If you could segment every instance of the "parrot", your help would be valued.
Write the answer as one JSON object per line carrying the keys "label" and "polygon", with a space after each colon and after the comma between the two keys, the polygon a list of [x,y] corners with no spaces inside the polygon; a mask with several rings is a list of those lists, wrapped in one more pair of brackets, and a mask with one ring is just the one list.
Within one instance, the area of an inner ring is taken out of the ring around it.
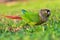
{"label": "parrot", "polygon": [[14,28],[14,29],[10,27],[7,29],[10,31],[16,32],[22,28],[29,30],[30,27],[33,29],[34,26],[43,24],[44,23],[48,20],[48,18],[50,15],[51,14],[49,9],[42,9],[38,11],[32,12],[34,11],[29,11],[24,9],[20,10],[23,12],[21,13],[19,18],[19,16],[6,16],[7,18],[14,19],[20,19],[21,23],[22,22],[20,27]]}
{"label": "parrot", "polygon": [[48,9],[42,9],[37,12],[28,11],[24,9],[20,10],[22,11],[22,15],[21,16],[25,23],[26,24],[31,25],[29,26],[40,25],[47,21],[49,16],[50,16],[50,10]]}

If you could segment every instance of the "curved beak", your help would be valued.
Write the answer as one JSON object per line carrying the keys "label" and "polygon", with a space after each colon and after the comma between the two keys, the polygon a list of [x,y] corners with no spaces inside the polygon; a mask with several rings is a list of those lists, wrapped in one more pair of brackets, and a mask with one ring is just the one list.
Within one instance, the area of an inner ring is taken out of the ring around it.
{"label": "curved beak", "polygon": [[50,15],[50,12],[46,12],[48,13],[47,17],[51,16]]}

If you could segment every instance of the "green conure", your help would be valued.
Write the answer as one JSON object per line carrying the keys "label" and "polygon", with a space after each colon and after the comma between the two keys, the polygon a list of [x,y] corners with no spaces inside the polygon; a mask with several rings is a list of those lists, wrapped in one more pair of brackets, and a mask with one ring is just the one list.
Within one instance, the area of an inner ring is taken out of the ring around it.
{"label": "green conure", "polygon": [[21,16],[26,24],[29,24],[31,26],[35,25],[39,25],[47,21],[47,17],[48,18],[50,14],[50,10],[46,9],[42,9],[38,12],[35,12],[27,11],[23,9],[22,11],[22,15]]}

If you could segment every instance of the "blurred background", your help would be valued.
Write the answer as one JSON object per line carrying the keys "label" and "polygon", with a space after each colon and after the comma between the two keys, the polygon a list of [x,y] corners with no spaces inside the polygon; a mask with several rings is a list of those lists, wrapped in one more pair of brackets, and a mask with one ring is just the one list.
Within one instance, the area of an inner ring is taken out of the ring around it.
{"label": "blurred background", "polygon": [[[60,0],[0,0],[0,40],[60,40]],[[48,21],[45,23],[41,25],[37,26],[33,27],[35,28],[31,28],[27,29],[29,28],[23,29],[25,28],[21,28],[19,27],[23,24],[25,23],[23,21],[21,24],[21,21],[15,22],[15,20],[3,17],[6,15],[19,15],[20,16],[22,8],[23,9],[29,10],[33,10],[33,12],[35,12],[40,9],[45,9],[43,8],[47,8],[51,10],[51,14]],[[16,27],[18,27],[19,29],[19,31],[15,32]],[[11,30],[10,27],[13,27]],[[8,30],[9,28],[10,30],[11,31]],[[14,31],[14,32],[13,33],[13,31]]]}

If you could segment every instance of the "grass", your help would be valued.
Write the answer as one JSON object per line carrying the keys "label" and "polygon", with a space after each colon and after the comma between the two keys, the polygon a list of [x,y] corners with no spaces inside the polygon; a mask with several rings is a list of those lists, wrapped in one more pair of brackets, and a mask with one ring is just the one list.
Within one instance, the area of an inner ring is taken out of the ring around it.
{"label": "grass", "polygon": [[[16,14],[20,15],[21,11],[21,9],[25,9],[30,10],[28,9],[32,10],[30,9],[35,10],[36,10],[44,8],[47,8],[51,10],[51,16],[50,16],[48,21],[45,23],[41,25],[37,26],[34,28],[30,28],[29,30],[25,29],[21,29],[21,30],[17,32],[13,32],[7,31],[7,27],[12,27],[10,26],[15,27],[19,27],[21,23],[20,24],[20,20],[19,22],[15,24],[11,19],[9,19],[2,17],[1,20],[3,21],[0,21],[0,30],[1,28],[0,33],[0,40],[60,40],[60,4],[59,6],[60,2],[59,0],[52,0],[54,1],[50,0],[52,1],[46,1],[48,0],[44,1],[43,0],[41,1],[37,0],[39,1],[33,1],[35,2],[32,1],[25,3],[26,2],[22,3],[24,2],[18,3],[16,5],[8,6],[4,5],[6,4],[0,4],[0,14],[3,15],[16,15]],[[8,26],[8,24],[9,24],[9,25]],[[33,30],[33,31],[32,32],[32,30]]]}

